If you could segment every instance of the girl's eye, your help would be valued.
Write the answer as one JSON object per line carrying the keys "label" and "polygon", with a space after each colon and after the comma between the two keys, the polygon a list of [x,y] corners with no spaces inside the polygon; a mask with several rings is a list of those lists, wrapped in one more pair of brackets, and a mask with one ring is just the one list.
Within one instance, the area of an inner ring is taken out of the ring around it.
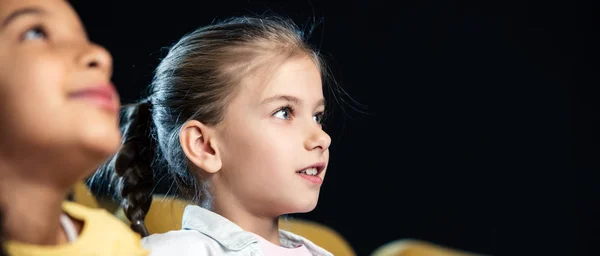
{"label": "girl's eye", "polygon": [[313,119],[316,123],[321,124],[322,124],[322,121],[324,113],[320,112],[322,113],[319,113],[313,116]]}
{"label": "girl's eye", "polygon": [[23,40],[34,40],[43,39],[47,38],[47,34],[45,30],[42,26],[36,26],[26,31],[23,36]]}
{"label": "girl's eye", "polygon": [[273,116],[277,118],[286,120],[291,118],[292,110],[290,107],[283,107],[273,114]]}

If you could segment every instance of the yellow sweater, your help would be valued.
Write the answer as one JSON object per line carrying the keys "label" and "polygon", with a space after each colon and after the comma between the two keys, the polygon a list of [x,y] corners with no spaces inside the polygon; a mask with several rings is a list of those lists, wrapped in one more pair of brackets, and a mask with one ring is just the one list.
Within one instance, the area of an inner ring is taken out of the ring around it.
{"label": "yellow sweater", "polygon": [[64,211],[73,218],[80,220],[84,223],[83,228],[76,241],[72,243],[53,246],[43,246],[19,243],[14,241],[6,241],[5,248],[10,256],[107,256],[146,256],[150,254],[147,250],[142,248],[139,235],[131,230],[123,223],[102,209],[93,209],[71,202],[64,202],[63,207]]}

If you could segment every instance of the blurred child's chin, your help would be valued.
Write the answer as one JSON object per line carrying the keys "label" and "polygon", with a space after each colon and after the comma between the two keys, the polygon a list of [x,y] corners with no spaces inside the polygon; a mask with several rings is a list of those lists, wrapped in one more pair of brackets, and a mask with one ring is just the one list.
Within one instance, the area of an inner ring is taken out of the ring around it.
{"label": "blurred child's chin", "polygon": [[121,141],[121,134],[119,130],[115,128],[116,129],[107,129],[103,131],[96,130],[96,132],[91,132],[84,134],[84,138],[82,138],[82,143],[84,148],[92,154],[100,157],[107,158],[116,153],[120,147]]}

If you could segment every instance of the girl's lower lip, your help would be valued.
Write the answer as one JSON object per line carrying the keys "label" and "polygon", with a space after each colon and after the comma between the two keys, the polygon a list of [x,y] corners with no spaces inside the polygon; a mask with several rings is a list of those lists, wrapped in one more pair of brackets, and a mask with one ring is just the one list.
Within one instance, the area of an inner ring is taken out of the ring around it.
{"label": "girl's lower lip", "polygon": [[322,181],[321,177],[314,175],[309,175],[301,173],[298,173],[298,175],[312,183],[318,185],[322,184],[323,180]]}

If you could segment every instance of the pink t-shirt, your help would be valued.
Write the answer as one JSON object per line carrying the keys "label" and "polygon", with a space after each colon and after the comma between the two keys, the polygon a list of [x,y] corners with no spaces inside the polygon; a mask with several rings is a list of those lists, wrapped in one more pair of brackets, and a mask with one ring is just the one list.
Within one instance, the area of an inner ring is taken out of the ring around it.
{"label": "pink t-shirt", "polygon": [[312,256],[309,250],[304,245],[300,245],[294,248],[288,248],[276,245],[257,235],[254,235],[257,237],[259,244],[263,251],[265,256],[279,256],[283,255],[288,256]]}

